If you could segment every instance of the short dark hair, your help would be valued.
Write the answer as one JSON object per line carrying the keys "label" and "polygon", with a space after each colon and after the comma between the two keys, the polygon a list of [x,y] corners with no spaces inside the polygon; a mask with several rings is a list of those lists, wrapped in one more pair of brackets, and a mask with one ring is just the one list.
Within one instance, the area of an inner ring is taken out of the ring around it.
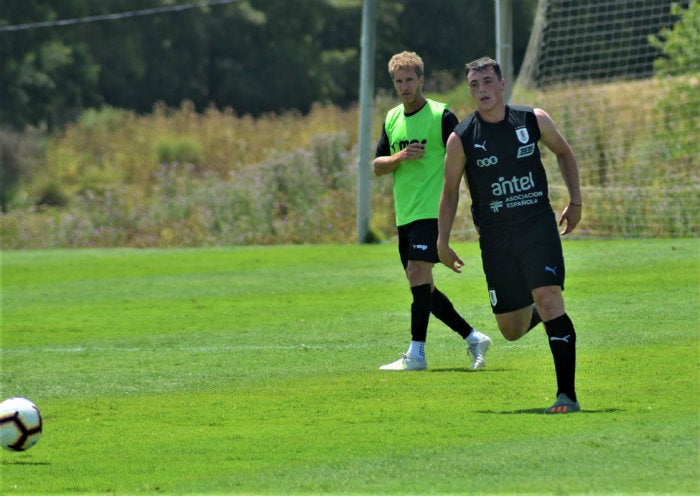
{"label": "short dark hair", "polygon": [[469,63],[465,64],[465,75],[467,78],[470,71],[482,71],[486,70],[490,67],[492,67],[498,78],[500,81],[502,79],[502,75],[500,66],[498,62],[487,56],[485,56],[480,58]]}

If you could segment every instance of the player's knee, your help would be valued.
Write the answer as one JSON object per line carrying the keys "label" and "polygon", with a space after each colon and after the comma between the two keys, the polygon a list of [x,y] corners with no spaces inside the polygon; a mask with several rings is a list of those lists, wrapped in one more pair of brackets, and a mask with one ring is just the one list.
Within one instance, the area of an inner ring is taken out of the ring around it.
{"label": "player's knee", "polygon": [[520,323],[516,321],[512,320],[513,321],[502,321],[498,322],[499,329],[503,337],[508,341],[515,341],[519,339],[527,332],[527,328]]}
{"label": "player's knee", "polygon": [[553,288],[538,288],[541,290],[533,292],[536,307],[543,321],[551,320],[564,313],[564,302],[560,287]]}
{"label": "player's knee", "polygon": [[432,264],[409,261],[406,271],[407,278],[411,286],[414,286],[428,283],[432,285]]}
{"label": "player's knee", "polygon": [[500,331],[504,338],[508,341],[515,341],[521,338],[525,334],[526,330],[524,331],[521,329],[513,327],[499,327]]}

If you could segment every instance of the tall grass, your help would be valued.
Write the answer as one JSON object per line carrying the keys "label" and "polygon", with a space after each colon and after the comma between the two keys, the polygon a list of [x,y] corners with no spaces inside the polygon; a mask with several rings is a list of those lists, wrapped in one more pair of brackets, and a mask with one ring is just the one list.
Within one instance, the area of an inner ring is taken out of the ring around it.
{"label": "tall grass", "polygon": [[[346,242],[354,242],[357,162],[357,110],[317,105],[307,114],[291,113],[253,118],[211,108],[198,114],[188,102],[176,109],[158,106],[147,116],[110,108],[85,112],[78,122],[47,138],[42,165],[34,165],[2,218],[2,248],[102,247],[111,246],[153,247]],[[700,157],[690,149],[695,141],[681,149],[665,135],[653,130],[670,118],[657,102],[665,97],[665,87],[655,80],[561,88],[544,93],[516,91],[513,101],[548,109],[578,155],[585,203],[584,220],[576,233],[593,236],[697,236],[699,232]],[[385,177],[373,181],[371,227],[375,238],[382,239],[395,234],[391,178]],[[543,153],[551,182],[551,197],[557,211],[568,201],[553,155]],[[471,111],[464,84],[450,93],[433,97],[447,101],[461,119]],[[396,103],[392,95],[376,98],[373,138],[379,137],[385,111]],[[465,240],[474,236],[468,213],[469,200],[466,191],[455,228]],[[638,98],[651,93],[655,98]]]}
{"label": "tall grass", "polygon": [[[697,236],[700,230],[700,141],[687,139],[682,133],[666,133],[664,123],[669,120],[681,123],[686,135],[697,135],[700,131],[700,122],[696,113],[700,106],[698,96],[683,109],[665,103],[676,98],[675,85],[666,80],[651,79],[591,85],[571,85],[527,95],[533,105],[547,109],[575,150],[579,164],[585,208],[580,232],[596,236]],[[552,199],[562,205],[567,201],[566,190],[559,178],[558,165],[551,153],[543,153],[549,178],[556,178],[551,193]],[[697,78],[681,78],[688,84],[693,84],[700,90]],[[516,91],[515,98],[523,98],[523,94]]]}

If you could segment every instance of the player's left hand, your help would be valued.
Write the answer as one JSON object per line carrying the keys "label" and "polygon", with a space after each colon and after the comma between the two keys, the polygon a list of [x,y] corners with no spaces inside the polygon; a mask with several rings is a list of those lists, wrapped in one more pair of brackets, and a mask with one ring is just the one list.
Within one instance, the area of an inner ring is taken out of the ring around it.
{"label": "player's left hand", "polygon": [[569,203],[564,209],[560,218],[559,222],[559,226],[565,225],[565,229],[560,232],[561,235],[566,235],[573,231],[580,221],[582,214],[582,206]]}

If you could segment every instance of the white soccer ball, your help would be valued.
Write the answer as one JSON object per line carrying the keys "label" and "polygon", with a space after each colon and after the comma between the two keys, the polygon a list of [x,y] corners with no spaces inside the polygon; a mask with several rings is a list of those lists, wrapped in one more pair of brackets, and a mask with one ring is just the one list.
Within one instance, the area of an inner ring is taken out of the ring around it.
{"label": "white soccer ball", "polygon": [[3,448],[14,451],[23,451],[29,449],[40,439],[42,432],[43,422],[41,414],[36,405],[31,401],[25,398],[19,397],[3,400],[0,404],[0,444]]}

